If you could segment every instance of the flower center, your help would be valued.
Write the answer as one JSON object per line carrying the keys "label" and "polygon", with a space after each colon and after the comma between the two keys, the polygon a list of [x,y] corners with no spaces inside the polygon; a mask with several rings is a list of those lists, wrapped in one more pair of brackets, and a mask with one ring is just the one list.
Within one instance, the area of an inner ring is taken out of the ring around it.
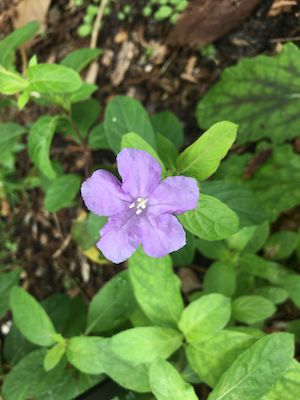
{"label": "flower center", "polygon": [[148,200],[147,198],[138,197],[134,203],[130,204],[129,208],[134,208],[137,215],[141,214],[143,211],[144,210],[146,209]]}

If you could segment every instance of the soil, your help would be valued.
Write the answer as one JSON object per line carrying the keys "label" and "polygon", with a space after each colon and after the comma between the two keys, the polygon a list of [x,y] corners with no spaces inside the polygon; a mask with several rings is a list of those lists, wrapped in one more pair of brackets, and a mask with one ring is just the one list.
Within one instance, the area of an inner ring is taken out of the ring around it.
{"label": "soil", "polygon": [[[168,34],[173,27],[169,24],[146,20],[139,15],[134,16],[131,22],[121,22],[113,15],[106,18],[99,36],[98,45],[104,51],[97,80],[99,89],[95,95],[105,110],[106,102],[113,96],[119,94],[131,95],[139,99],[150,113],[166,110],[172,110],[184,124],[187,144],[201,134],[195,118],[195,108],[198,101],[213,83],[217,80],[224,68],[233,64],[243,57],[251,57],[261,53],[274,53],[282,43],[300,34],[300,4],[293,7],[287,12],[282,11],[278,16],[272,17],[268,16],[268,11],[275,0],[267,0],[262,2],[242,25],[213,44],[214,55],[210,57],[206,56],[204,49],[169,47],[165,45]],[[66,291],[73,295],[80,292],[88,299],[123,266],[99,265],[87,260],[80,252],[75,243],[69,238],[72,222],[78,217],[79,209],[75,207],[50,215],[43,210],[43,194],[38,188],[22,195],[20,203],[13,209],[9,209],[3,218],[7,229],[17,246],[17,252],[11,253],[2,260],[2,265],[17,264],[24,268],[23,283],[37,298],[41,299],[55,292]],[[40,61],[59,61],[73,49],[89,46],[89,39],[80,39],[76,32],[84,14],[82,9],[68,8],[69,1],[58,0],[52,2],[48,15],[47,34],[28,50],[28,57],[36,53]],[[68,151],[69,142],[58,139],[54,141],[53,152],[63,152],[68,155],[65,161],[66,169],[84,174],[82,154]],[[118,84],[112,80],[112,72],[119,68],[118,57],[126,41],[131,43],[134,54],[129,67]],[[17,121],[28,124],[41,114],[41,110],[31,104],[21,113],[14,115]],[[18,161],[18,175],[23,178],[32,168],[25,151],[20,153]],[[196,278],[201,282],[201,271],[205,270],[206,260],[198,257],[193,268]],[[105,163],[112,158],[110,153],[102,151],[94,153],[94,161]],[[295,310],[289,303],[283,311],[278,311],[283,318],[294,315]],[[132,4],[140,9],[142,1],[132,0]],[[89,279],[84,281],[83,274],[88,267]],[[8,19],[4,31],[9,31],[11,27]]]}

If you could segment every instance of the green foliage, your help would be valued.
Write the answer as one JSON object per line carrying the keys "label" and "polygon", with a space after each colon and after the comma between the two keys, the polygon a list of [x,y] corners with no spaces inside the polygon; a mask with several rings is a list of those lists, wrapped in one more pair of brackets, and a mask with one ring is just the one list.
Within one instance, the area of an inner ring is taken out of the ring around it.
{"label": "green foliage", "polygon": [[179,219],[185,228],[199,238],[212,241],[224,239],[232,235],[238,230],[239,222],[237,215],[221,201],[214,197],[202,194],[199,201],[196,209],[185,213],[180,216]]}
{"label": "green foliage", "polygon": [[154,115],[150,117],[153,128],[155,132],[164,136],[172,142],[179,150],[182,145],[184,137],[183,129],[181,123],[173,113],[169,111],[165,111]]}
{"label": "green foliage", "polygon": [[0,318],[4,317],[9,308],[9,296],[11,288],[18,285],[21,270],[17,269],[9,272],[2,272],[0,275]]}
{"label": "green foliage", "polygon": [[177,160],[178,173],[193,177],[200,181],[208,178],[216,171],[221,161],[225,156],[235,140],[237,131],[237,126],[230,122],[224,121],[215,124],[196,141],[181,153]]}
{"label": "green foliage", "polygon": [[220,294],[209,294],[191,303],[183,312],[178,326],[183,333],[186,339],[190,343],[199,343],[208,340],[224,328],[229,321],[231,312],[230,301],[231,300]]}
{"label": "green foliage", "polygon": [[211,394],[209,396],[209,400],[232,400],[237,398],[241,399],[254,400],[261,398],[271,390],[276,382],[286,371],[291,363],[293,355],[293,339],[291,335],[283,333],[276,333],[267,336],[260,339],[235,360],[229,369],[223,375]]}
{"label": "green foliage", "polygon": [[237,66],[230,67],[223,72],[220,82],[211,89],[198,104],[197,113],[198,122],[201,127],[206,128],[219,121],[230,116],[231,120],[240,125],[238,142],[243,143],[267,137],[275,143],[280,143],[298,136],[299,118],[298,109],[300,100],[299,95],[300,82],[298,78],[300,67],[300,51],[296,45],[289,43],[284,46],[281,53],[272,57],[260,55],[251,59],[242,59]]}
{"label": "green foliage", "polygon": [[101,55],[102,51],[99,49],[82,48],[74,51],[70,53],[62,60],[61,60],[60,64],[64,66],[72,69],[78,72],[81,72],[90,62],[94,60],[100,55]]}
{"label": "green foliage", "polygon": [[137,302],[150,321],[157,325],[176,328],[184,307],[183,300],[180,291],[180,281],[173,272],[171,257],[169,256],[159,259],[154,259],[143,254],[142,250],[138,250],[131,258],[129,262],[129,276]]}
{"label": "green foliage", "polygon": [[272,302],[266,298],[261,296],[255,295],[250,295],[248,296],[242,296],[235,299],[232,304],[232,314],[233,318],[241,322],[248,324],[253,324],[264,320],[269,317],[274,313],[276,309]]}
{"label": "green foliage", "polygon": [[151,389],[155,396],[159,400],[170,400],[168,399],[180,400],[184,399],[189,400],[197,400],[197,397],[192,386],[185,382],[175,368],[168,362],[162,359],[157,359],[151,366],[149,375],[150,381]]}
{"label": "green foliage", "polygon": [[13,315],[14,321],[17,327],[26,338],[33,343],[43,346],[49,346],[55,343],[56,330],[55,329],[52,322],[44,310],[34,298],[21,288],[13,287],[10,293],[10,303]]}
{"label": "green foliage", "polygon": [[50,212],[54,212],[58,211],[63,208],[71,206],[75,197],[78,194],[81,182],[80,177],[74,174],[67,174],[59,177],[52,182],[49,187],[46,194],[45,201],[45,208]]}

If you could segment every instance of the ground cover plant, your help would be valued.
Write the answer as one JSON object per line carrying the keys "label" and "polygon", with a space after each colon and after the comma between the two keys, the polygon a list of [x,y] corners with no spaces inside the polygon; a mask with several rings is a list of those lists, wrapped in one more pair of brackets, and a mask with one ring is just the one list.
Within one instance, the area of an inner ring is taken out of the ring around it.
{"label": "ground cover plant", "polygon": [[[1,396],[4,400],[91,399],[89,390],[96,390],[95,395],[104,400],[236,400],[297,400],[300,395],[300,218],[299,93],[300,49],[291,40],[268,52],[243,56],[233,65],[224,65],[217,78],[190,104],[186,96],[181,104],[189,104],[183,122],[182,109],[173,111],[161,106],[152,108],[122,89],[115,91],[115,79],[109,87],[107,102],[101,96],[106,89],[85,75],[96,63],[107,62],[108,49],[79,46],[50,62],[37,47],[25,48],[39,34],[40,24],[36,20],[10,32],[0,41],[0,192],[1,216],[0,235]],[[170,17],[188,6],[187,2],[152,1],[128,11],[111,1],[104,17],[127,21],[142,13],[154,23]],[[78,19],[74,35],[88,25],[83,36],[91,35],[102,1],[84,5],[77,2],[74,9],[81,9],[85,25]],[[204,49],[193,50],[206,66],[215,62],[219,49],[210,44],[209,56]],[[143,43],[140,62],[147,67],[158,46]],[[185,69],[181,76],[193,85],[198,72]],[[173,10],[163,19],[144,11],[147,7],[156,12],[169,8]],[[172,59],[171,55],[158,72],[163,75]],[[104,392],[105,384],[111,384],[108,394]]]}

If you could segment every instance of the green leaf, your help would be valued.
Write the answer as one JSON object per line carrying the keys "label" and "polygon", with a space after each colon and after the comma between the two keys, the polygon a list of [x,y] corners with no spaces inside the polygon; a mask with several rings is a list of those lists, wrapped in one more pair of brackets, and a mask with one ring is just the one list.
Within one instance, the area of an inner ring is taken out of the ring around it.
{"label": "green leaf", "polygon": [[224,374],[211,394],[209,395],[208,400],[234,400],[238,399],[249,400],[256,400],[260,399],[267,393],[268,393],[288,368],[292,360],[294,353],[294,343],[292,335],[284,333],[275,333],[267,336],[260,339],[235,360],[231,366]]}
{"label": "green leaf", "polygon": [[13,287],[18,285],[21,271],[18,269],[16,269],[9,272],[1,272],[0,275],[0,319],[2,319],[5,315],[9,308],[9,296],[10,292]]}
{"label": "green leaf", "polygon": [[225,156],[231,147],[235,140],[237,131],[237,125],[227,121],[223,121],[215,124],[208,130],[196,141],[180,154],[177,160],[177,166],[179,174],[187,175],[195,178],[200,181],[204,180],[211,176],[217,169],[221,161]]}
{"label": "green leaf", "polygon": [[42,93],[47,93],[51,94],[56,93],[71,93],[81,88],[82,83],[81,79],[77,72],[69,68],[65,67],[61,65],[53,64],[39,64],[28,68],[27,74],[28,74],[29,83],[28,90],[37,92]]}
{"label": "green leaf", "polygon": [[106,339],[99,337],[74,337],[69,340],[67,350],[67,357],[69,362],[73,365],[79,370],[87,374],[101,374],[105,372],[102,360],[103,346],[106,345]]}
{"label": "green leaf", "polygon": [[204,277],[203,286],[205,293],[219,293],[229,297],[233,296],[236,288],[236,282],[237,274],[234,265],[230,261],[226,262],[222,262],[214,262],[208,269]]}
{"label": "green leaf", "polygon": [[270,317],[275,313],[276,309],[272,302],[264,297],[256,295],[251,295],[247,296],[242,296],[235,299],[232,304],[232,314],[233,318],[241,322],[248,324],[253,324],[264,320]]}
{"label": "green leaf", "polygon": [[89,99],[94,92],[98,89],[97,85],[86,83],[82,83],[81,87],[77,90],[64,96],[68,98],[68,100],[71,104]]}
{"label": "green leaf", "polygon": [[163,258],[156,259],[146,256],[139,248],[129,260],[129,275],[137,302],[147,317],[155,324],[161,326],[167,326],[176,328],[182,312],[184,308],[183,300],[180,291],[180,280],[173,271],[171,257],[167,256]]}
{"label": "green leaf", "polygon": [[255,193],[248,189],[236,184],[216,180],[214,181],[204,182],[201,186],[204,193],[216,197],[224,203],[238,215],[241,227],[260,224],[265,221],[268,217],[262,203],[256,195]]}
{"label": "green leaf", "polygon": [[127,272],[121,272],[108,282],[93,298],[89,306],[87,329],[87,332],[99,333],[113,329],[127,320],[135,308],[135,302],[132,290],[128,277]]}
{"label": "green leaf", "polygon": [[[76,127],[80,133],[80,138],[85,138],[91,128],[97,120],[99,116],[101,109],[100,105],[97,100],[92,98],[87,100],[73,104],[71,109],[72,115],[72,119]],[[76,132],[72,135],[76,137]]]}
{"label": "green leaf", "polygon": [[245,249],[247,245],[253,237],[256,231],[257,227],[258,226],[246,226],[242,228],[238,231],[238,232],[231,236],[226,239],[226,243],[229,249],[234,251],[240,253]]}
{"label": "green leaf", "polygon": [[[34,398],[40,398],[53,388],[57,383],[61,381],[63,374],[64,363],[60,363],[56,368],[49,372],[46,372],[43,366],[43,362],[46,352],[43,348],[30,353],[21,360],[9,373],[5,378],[2,393],[5,400],[22,400]],[[33,330],[36,328],[33,325]]]}
{"label": "green leaf", "polygon": [[111,339],[104,339],[103,345],[101,353],[101,357],[106,374],[120,385],[125,388],[139,392],[143,393],[146,392],[150,392],[150,387],[148,375],[148,367],[145,363],[139,364],[135,364],[129,363],[125,361],[116,355],[112,350],[111,343]]}
{"label": "green leaf", "polygon": [[35,21],[29,23],[22,27],[15,30],[2,40],[0,42],[0,65],[6,68],[11,68],[13,63],[13,56],[16,49],[34,37],[39,29],[39,24]]}
{"label": "green leaf", "polygon": [[231,254],[228,248],[225,243],[225,241],[213,241],[213,242],[201,239],[196,239],[196,246],[199,252],[209,259],[218,260],[226,260],[230,258]]}
{"label": "green leaf", "polygon": [[201,380],[211,387],[215,387],[223,375],[242,352],[251,346],[255,341],[257,340],[248,334],[227,330],[223,330],[207,341],[197,344],[188,345],[186,349],[187,358],[192,368],[197,374]]}
{"label": "green leaf", "polygon": [[179,149],[183,145],[184,135],[183,129],[181,123],[176,116],[176,115],[169,111],[165,111],[154,115],[150,116],[151,123],[155,132],[164,136]]}
{"label": "green leaf", "polygon": [[120,152],[122,136],[130,132],[134,132],[147,142],[156,151],[156,144],[155,135],[147,113],[140,103],[136,100],[130,97],[124,96],[116,96],[111,100],[106,109],[105,114],[104,125],[108,141],[112,149],[117,153]]}
{"label": "green leaf", "polygon": [[296,45],[290,43],[285,45],[281,53],[272,57],[260,55],[251,59],[242,59],[237,66],[227,68],[223,73],[220,80],[204,97],[198,104],[196,112],[199,126],[206,128],[212,124],[229,116],[232,120],[240,125],[238,143],[244,143],[250,141],[256,141],[262,138],[266,137],[276,143],[281,143],[294,137],[298,136],[298,129],[300,121],[298,112],[300,101],[300,82],[299,78],[300,68],[300,51]]}
{"label": "green leaf", "polygon": [[274,304],[280,304],[287,300],[288,296],[288,294],[286,290],[280,287],[270,286],[263,286],[256,288],[254,294],[261,296],[262,296],[268,299]]}
{"label": "green leaf", "polygon": [[81,179],[79,176],[72,174],[67,174],[59,177],[52,182],[46,193],[44,205],[48,212],[56,212],[63,208],[71,206],[74,199],[78,193],[79,189],[80,189]]}
{"label": "green leaf", "polygon": [[230,299],[220,294],[210,294],[204,296],[193,302],[184,310],[178,325],[180,329],[184,334],[187,341],[191,343],[196,343],[208,340],[224,328],[229,321],[231,312]]}
{"label": "green leaf", "polygon": [[300,240],[300,234],[295,232],[289,231],[280,231],[271,235],[264,247],[264,252],[266,257],[275,260],[280,260],[288,258],[296,249]]}
{"label": "green leaf", "polygon": [[196,209],[187,212],[179,216],[179,219],[185,228],[199,238],[212,241],[225,239],[235,233],[239,227],[239,221],[237,215],[232,210],[219,200],[211,196],[201,194],[200,198]]}
{"label": "green leaf", "polygon": [[165,173],[165,167],[163,163],[156,152],[145,140],[135,133],[131,132],[126,134],[122,137],[121,144],[121,148],[132,148],[145,151],[148,153],[158,161],[162,169],[162,172]]}
{"label": "green leaf", "polygon": [[265,259],[254,254],[246,253],[242,253],[239,258],[239,267],[242,271],[247,273],[253,276],[261,278],[266,280],[273,284],[282,285],[282,280],[288,273],[288,271],[278,263],[266,260]]}
{"label": "green leaf", "polygon": [[155,20],[160,21],[165,19],[171,16],[173,12],[173,8],[167,5],[161,5],[158,10],[155,12],[154,16]]}
{"label": "green leaf", "polygon": [[180,249],[176,251],[171,253],[172,261],[173,259],[173,264],[176,266],[189,266],[193,262],[195,255],[196,248],[194,236],[189,232],[186,232],[186,245]]}
{"label": "green leaf", "polygon": [[182,344],[182,334],[176,330],[164,327],[138,327],[126,330],[125,330],[113,336],[111,340],[111,347],[113,352],[120,358],[128,362],[136,364],[149,363],[153,362],[158,357],[167,358],[173,354]]}
{"label": "green leaf", "polygon": [[72,69],[78,72],[81,72],[89,63],[95,59],[102,53],[102,49],[80,48],[70,53],[64,58],[61,60],[60,64],[64,66]]}
{"label": "green leaf", "polygon": [[269,393],[262,398],[262,400],[294,400],[298,398],[300,391],[300,363],[295,360],[293,360],[290,366],[276,384],[270,391]]}
{"label": "green leaf", "polygon": [[29,85],[28,81],[22,78],[20,74],[13,72],[7,70],[0,65],[0,93],[6,95],[10,95],[18,93],[21,91],[25,90],[28,86]]}
{"label": "green leaf", "polygon": [[103,122],[92,129],[88,137],[88,144],[91,148],[96,150],[99,149],[110,149],[110,146],[107,139],[106,134]]}
{"label": "green leaf", "polygon": [[156,140],[157,138],[158,154],[159,156],[165,166],[169,169],[175,169],[176,167],[176,160],[178,156],[178,152],[174,144],[168,139],[162,135],[157,133]]}
{"label": "green leaf", "polygon": [[41,346],[50,346],[55,343],[55,338],[56,332],[52,322],[43,308],[34,298],[23,289],[19,287],[13,287],[10,293],[10,303],[13,315],[13,321],[22,334],[30,341]]}
{"label": "green leaf", "polygon": [[172,364],[162,359],[158,359],[151,365],[149,374],[151,390],[157,399],[158,400],[196,400],[198,399],[192,386],[183,380],[183,379],[176,369],[172,365]]}
{"label": "green leaf", "polygon": [[286,275],[283,279],[283,283],[282,281],[283,286],[288,293],[288,295],[297,307],[300,308],[300,275],[292,274],[287,276]]}
{"label": "green leaf", "polygon": [[61,341],[55,345],[50,349],[47,352],[44,359],[44,367],[46,371],[49,371],[56,367],[62,358],[65,352],[66,348],[66,343],[65,341]]}
{"label": "green leaf", "polygon": [[31,159],[35,165],[47,178],[52,179],[56,178],[56,174],[51,163],[49,154],[52,141],[58,123],[60,118],[59,116],[42,116],[32,125],[29,133],[28,144],[28,148],[29,154]]}
{"label": "green leaf", "polygon": [[257,226],[252,238],[250,240],[247,244],[244,250],[247,252],[251,253],[255,253],[259,251],[263,246],[269,236],[270,230],[270,223],[266,222],[262,224],[258,226]]}

